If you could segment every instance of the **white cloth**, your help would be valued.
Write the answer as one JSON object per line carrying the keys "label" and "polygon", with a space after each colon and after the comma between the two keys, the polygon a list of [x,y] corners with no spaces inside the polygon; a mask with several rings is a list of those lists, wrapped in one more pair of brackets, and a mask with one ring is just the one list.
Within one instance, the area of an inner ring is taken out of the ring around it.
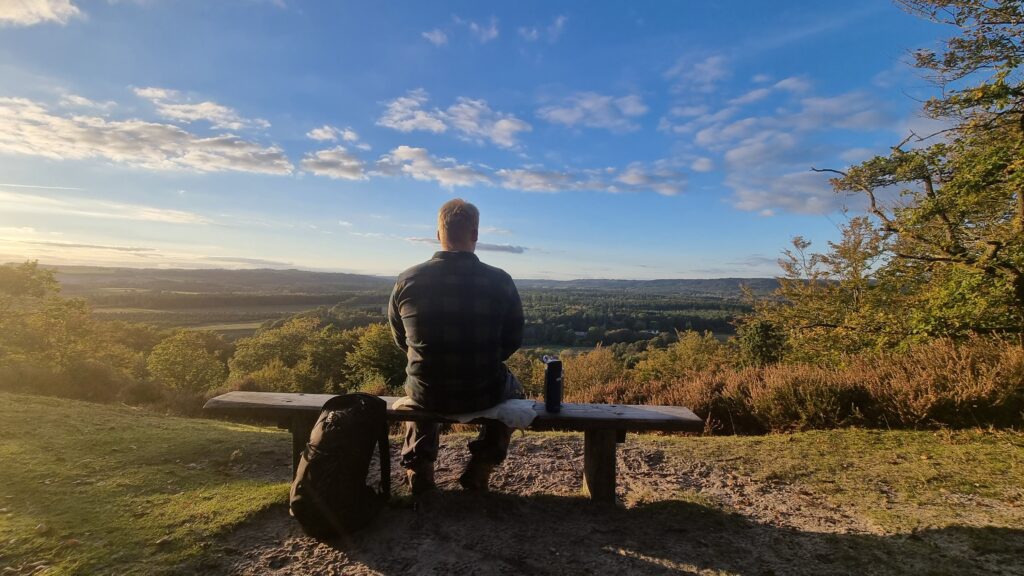
{"label": "white cloth", "polygon": [[[474,412],[458,414],[446,414],[445,416],[462,423],[468,423],[478,418],[496,420],[501,422],[512,428],[521,429],[528,428],[536,416],[535,404],[534,400],[518,399],[510,399],[484,410]],[[397,400],[391,407],[395,410],[422,410],[422,407],[411,398],[406,396]]]}

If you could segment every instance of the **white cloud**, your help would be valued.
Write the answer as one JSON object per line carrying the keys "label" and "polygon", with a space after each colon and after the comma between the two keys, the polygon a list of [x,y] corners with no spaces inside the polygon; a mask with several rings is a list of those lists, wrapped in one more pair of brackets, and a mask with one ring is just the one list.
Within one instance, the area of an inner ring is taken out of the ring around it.
{"label": "white cloud", "polygon": [[422,33],[422,37],[436,46],[441,46],[447,44],[448,40],[447,34],[443,31],[439,29],[435,29]]}
{"label": "white cloud", "polygon": [[496,39],[499,35],[499,31],[497,25],[497,20],[495,17],[491,17],[489,24],[482,25],[472,21],[468,22],[469,29],[481,43],[486,43]]}
{"label": "white cloud", "polygon": [[84,249],[107,250],[111,251],[135,253],[146,252],[154,252],[155,248],[128,246],[102,245],[53,241],[23,241],[21,243],[42,246],[57,247],[63,249]]}
{"label": "white cloud", "polygon": [[446,131],[447,127],[438,110],[428,111],[422,108],[429,98],[425,90],[421,89],[416,89],[411,91],[405,96],[397,98],[387,103],[385,112],[377,121],[378,125],[394,129],[401,132],[422,131],[427,131],[435,133],[442,133]]}
{"label": "white cloud", "polygon": [[352,223],[347,221],[342,220],[338,222],[338,225],[344,227],[350,228],[354,225]]}
{"label": "white cloud", "polygon": [[371,148],[368,144],[360,142],[360,137],[357,132],[347,127],[342,129],[329,125],[325,125],[311,130],[305,135],[309,138],[316,141],[326,141],[335,142],[340,139],[351,144],[360,149],[367,150]]}
{"label": "white cloud", "polygon": [[37,230],[32,227],[14,227],[0,226],[0,235],[14,234],[18,236],[33,236],[37,234]]}
{"label": "white cloud", "polygon": [[793,159],[793,152],[800,145],[800,141],[793,134],[780,131],[767,130],[759,132],[743,140],[725,153],[725,160],[732,166],[740,170],[755,166],[760,166],[768,164],[782,164]]}
{"label": "white cloud", "polygon": [[773,88],[787,91],[795,93],[803,93],[809,91],[812,87],[811,83],[808,79],[801,77],[788,77],[776,82],[773,86]]}
{"label": "white cloud", "polygon": [[344,141],[349,142],[359,142],[360,138],[357,132],[356,132],[350,128],[346,128],[341,131],[341,136]]}
{"label": "white cloud", "polygon": [[720,122],[699,130],[696,134],[694,140],[698,145],[713,149],[721,146],[728,142],[744,139],[752,136],[758,132],[764,130],[769,121],[759,117],[748,117],[729,123]]}
{"label": "white cloud", "polygon": [[637,192],[650,190],[666,196],[678,195],[684,191],[686,182],[685,176],[666,162],[660,161],[648,166],[641,163],[632,163],[615,178],[615,183],[608,187],[610,192],[619,192],[624,191]]}
{"label": "white cloud", "polygon": [[565,15],[558,15],[555,19],[547,28],[547,33],[548,41],[552,43],[556,42],[560,37],[564,30],[565,25],[568,19]]}
{"label": "white cloud", "polygon": [[69,108],[74,108],[93,109],[103,112],[107,112],[116,107],[116,103],[112,101],[99,102],[91,100],[80,95],[68,94],[62,95],[59,103],[62,107]]}
{"label": "white cloud", "polygon": [[546,38],[547,42],[552,43],[557,42],[564,30],[565,25],[568,19],[565,15],[559,15],[553,20],[551,24],[543,28],[535,26],[531,27],[520,27],[517,31],[520,36],[528,42],[534,42],[540,39],[542,35]]}
{"label": "white cloud", "polygon": [[337,146],[331,149],[318,151],[313,153],[307,154],[300,164],[303,169],[317,175],[328,177],[332,179],[355,180],[366,180],[367,176],[364,170],[365,164],[362,160],[352,155],[343,146]]}
{"label": "white cloud", "polygon": [[[526,247],[507,244],[495,244],[480,242],[476,243],[476,249],[480,251],[507,252],[505,253],[521,254],[528,250]],[[439,241],[435,238],[427,237],[409,237],[404,240],[413,243],[435,245],[440,245]]]}
{"label": "white cloud", "polygon": [[174,125],[132,120],[117,121],[86,115],[61,116],[51,112],[43,105],[23,98],[0,98],[0,153],[23,154],[58,159],[103,159],[124,165],[155,170],[188,170],[202,172],[237,171],[270,174],[290,174],[293,167],[281,149],[275,146],[265,146],[230,135],[200,137]]}
{"label": "white cloud", "polygon": [[795,126],[802,129],[814,129],[825,127],[842,128],[856,130],[870,130],[891,127],[892,119],[882,104],[871,94],[859,91],[846,93],[831,97],[809,97],[801,100],[801,109],[790,118]]}
{"label": "white cloud", "polygon": [[518,133],[531,131],[532,127],[527,123],[509,114],[492,111],[484,100],[459,97],[454,105],[450,106],[444,114],[447,123],[456,130],[470,139],[478,141],[487,140],[500,147],[511,148],[516,146]]}
{"label": "white cloud", "polygon": [[0,205],[6,213],[18,213],[59,214],[78,217],[155,222],[175,224],[205,224],[210,222],[206,217],[192,212],[141,205],[127,204],[106,201],[93,198],[60,198],[17,192],[0,191]]}
{"label": "white cloud", "polygon": [[782,91],[798,94],[808,92],[811,88],[811,84],[806,78],[800,77],[788,77],[775,83],[769,87],[756,88],[739,97],[733,99],[728,102],[732,105],[743,105],[759,101],[764,99],[775,92]]}
{"label": "white cloud", "polygon": [[380,158],[376,165],[379,173],[386,175],[404,174],[421,181],[434,181],[446,188],[461,187],[490,183],[490,179],[485,173],[470,166],[458,164],[454,159],[439,159],[430,155],[426,149],[406,146],[400,146]]}
{"label": "white cloud", "polygon": [[176,99],[180,97],[180,93],[176,90],[152,87],[145,87],[143,88],[136,88],[132,91],[139,97],[150,100],[163,100]]}
{"label": "white cloud", "polygon": [[770,74],[760,73],[754,75],[751,79],[752,82],[761,84],[765,83],[770,82],[772,78]]}
{"label": "white cloud", "polygon": [[729,77],[731,73],[728,67],[728,60],[722,55],[712,55],[698,61],[688,57],[682,57],[670,68],[664,72],[663,76],[672,82],[672,91],[677,92],[700,92],[709,93],[715,90],[719,82]]}
{"label": "white cloud", "polygon": [[518,34],[525,40],[529,42],[533,42],[537,41],[540,37],[540,30],[536,27],[521,27],[517,29]]}
{"label": "white cloud", "polygon": [[771,94],[771,89],[767,88],[759,88],[750,91],[739,97],[730,100],[728,104],[735,105],[742,105],[759,101],[763,99]]}
{"label": "white cloud", "polygon": [[175,121],[189,123],[202,120],[208,122],[214,128],[218,129],[239,130],[253,128],[259,128],[264,129],[270,127],[270,123],[263,119],[253,119],[243,118],[232,108],[210,101],[205,101],[197,103],[188,103],[180,102],[181,95],[178,91],[152,87],[134,89],[137,96],[149,100],[155,105],[157,114],[164,118]]}
{"label": "white cloud", "polygon": [[502,188],[531,192],[546,192],[551,193],[588,190],[614,193],[651,191],[668,196],[676,195],[684,191],[686,183],[686,177],[672,165],[665,161],[657,161],[650,164],[635,162],[620,171],[611,168],[600,170],[583,170],[572,172],[551,170],[540,167],[528,167],[517,169],[502,169],[495,172]]}
{"label": "white cloud", "polygon": [[484,234],[505,235],[511,235],[512,231],[508,229],[492,226],[485,226],[480,228],[480,232]]}
{"label": "white cloud", "polygon": [[519,190],[529,192],[560,192],[578,189],[579,184],[567,173],[549,170],[537,169],[501,169],[495,172],[501,182],[501,186],[508,189]]}
{"label": "white cloud", "polygon": [[270,260],[261,258],[256,258],[229,256],[204,256],[203,259],[212,262],[238,264],[255,266],[263,268],[288,268],[294,266],[292,262]]}
{"label": "white cloud", "polygon": [[740,107],[734,106],[728,106],[711,114],[706,106],[678,106],[670,109],[670,115],[676,117],[682,117],[686,119],[683,123],[677,124],[669,117],[662,117],[659,121],[658,130],[678,134],[687,134],[697,131],[702,128],[712,126],[730,119],[740,111]]}
{"label": "white cloud", "polygon": [[337,141],[340,134],[339,129],[329,125],[325,125],[311,130],[305,135],[309,138],[316,141]]}
{"label": "white cloud", "polygon": [[453,20],[457,25],[466,26],[474,37],[482,44],[489,42],[499,37],[498,20],[492,16],[488,24],[481,24],[475,21],[467,20],[463,19],[458,16],[453,16]]}
{"label": "white cloud", "polygon": [[84,16],[80,10],[69,0],[3,0],[0,4],[0,25],[27,26],[48,22],[53,22],[63,25],[68,23],[72,18]]}
{"label": "white cloud", "polygon": [[552,123],[562,124],[571,127],[579,126],[605,129],[615,132],[625,132],[640,128],[632,119],[643,115],[649,110],[639,95],[632,94],[618,98],[591,92],[580,92],[567,97],[561,104],[544,106],[537,111],[538,116]]}
{"label": "white cloud", "polygon": [[464,138],[478,143],[488,141],[500,147],[511,148],[518,146],[518,134],[532,130],[530,124],[511,115],[492,110],[485,100],[462,97],[457,98],[455,103],[445,110],[435,109],[429,110],[424,108],[429,96],[423,89],[417,89],[388,103],[384,114],[378,120],[376,124],[404,132],[425,131],[436,133],[444,133],[450,128]]}
{"label": "white cloud", "polygon": [[[809,95],[812,83],[804,77],[790,77],[755,89],[729,102],[730,106],[711,114],[705,113],[676,126],[671,117],[690,117],[679,113],[661,119],[659,129],[680,134],[693,133],[692,144],[709,151],[721,154],[721,166],[725,173],[724,183],[734,191],[730,202],[737,208],[770,215],[782,212],[825,214],[839,209],[846,200],[833,194],[826,178],[808,172],[811,166],[853,160],[865,151],[857,148],[840,154],[834,143],[843,132],[859,131],[895,130],[898,126],[885,104],[869,93],[857,91],[830,96]],[[776,97],[781,99],[769,114],[735,118],[740,105]],[[691,163],[691,170],[714,169],[711,157]]]}
{"label": "white cloud", "polygon": [[690,165],[691,169],[696,172],[708,172],[714,169],[714,162],[710,158],[704,157],[699,157],[694,160]]}
{"label": "white cloud", "polygon": [[781,210],[792,213],[811,214],[827,214],[840,209],[843,205],[843,197],[834,193],[826,175],[807,171],[785,173],[766,178],[762,175],[738,172],[729,175],[725,182],[734,189],[733,205],[741,210],[758,212],[766,216],[770,216]]}

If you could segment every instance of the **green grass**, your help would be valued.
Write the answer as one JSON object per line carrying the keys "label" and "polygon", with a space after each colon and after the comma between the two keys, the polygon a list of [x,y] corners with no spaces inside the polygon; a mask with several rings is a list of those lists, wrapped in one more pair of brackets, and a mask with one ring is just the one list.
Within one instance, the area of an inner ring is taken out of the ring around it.
{"label": "green grass", "polygon": [[774,435],[685,438],[649,438],[650,442],[661,445],[671,457],[686,460],[707,460],[727,463],[743,475],[760,480],[793,484],[859,513],[887,532],[901,532],[958,525],[979,525],[1017,527],[1024,525],[1024,433],[1009,431],[962,430],[958,431],[889,431],[846,429]]}
{"label": "green grass", "polygon": [[214,534],[222,533],[272,504],[286,500],[287,486],[253,477],[255,459],[286,462],[291,440],[286,433],[271,429],[163,416],[138,409],[91,404],[58,399],[0,393],[0,532],[0,567],[16,567],[41,561],[51,567],[47,574],[152,574],[178,566],[201,555]]}

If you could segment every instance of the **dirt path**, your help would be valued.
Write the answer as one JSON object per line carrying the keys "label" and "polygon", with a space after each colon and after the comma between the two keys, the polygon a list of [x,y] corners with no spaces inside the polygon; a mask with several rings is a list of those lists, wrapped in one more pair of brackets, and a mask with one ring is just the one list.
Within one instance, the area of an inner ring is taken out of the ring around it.
{"label": "dirt path", "polygon": [[[508,462],[494,475],[490,494],[468,494],[458,489],[456,479],[465,461],[464,437],[446,437],[437,466],[438,483],[443,488],[432,514],[413,510],[406,497],[384,512],[371,527],[344,541],[324,544],[304,536],[284,507],[273,508],[224,539],[202,569],[208,574],[270,575],[299,574],[430,574],[481,575],[516,574],[810,574],[1024,574],[1024,565],[1017,556],[1022,550],[990,545],[1013,537],[993,528],[952,528],[905,535],[885,535],[855,514],[791,486],[755,482],[734,473],[723,463],[681,462],[641,441],[629,441],[619,449],[619,507],[596,506],[581,497],[582,442],[575,437],[517,436]],[[395,484],[401,486],[401,468],[394,462]]]}

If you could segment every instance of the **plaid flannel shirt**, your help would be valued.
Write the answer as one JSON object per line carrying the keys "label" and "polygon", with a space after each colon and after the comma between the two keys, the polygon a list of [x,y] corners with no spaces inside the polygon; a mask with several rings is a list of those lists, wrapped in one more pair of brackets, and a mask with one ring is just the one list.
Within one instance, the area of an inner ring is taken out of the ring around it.
{"label": "plaid flannel shirt", "polygon": [[405,388],[407,394],[428,410],[445,413],[469,412],[488,408],[503,400],[507,371],[504,361],[518,349],[522,341],[524,321],[520,297],[512,278],[503,270],[483,263],[471,252],[439,251],[428,261],[408,269],[399,276],[390,298],[388,318],[396,345],[406,351],[407,361]]}

